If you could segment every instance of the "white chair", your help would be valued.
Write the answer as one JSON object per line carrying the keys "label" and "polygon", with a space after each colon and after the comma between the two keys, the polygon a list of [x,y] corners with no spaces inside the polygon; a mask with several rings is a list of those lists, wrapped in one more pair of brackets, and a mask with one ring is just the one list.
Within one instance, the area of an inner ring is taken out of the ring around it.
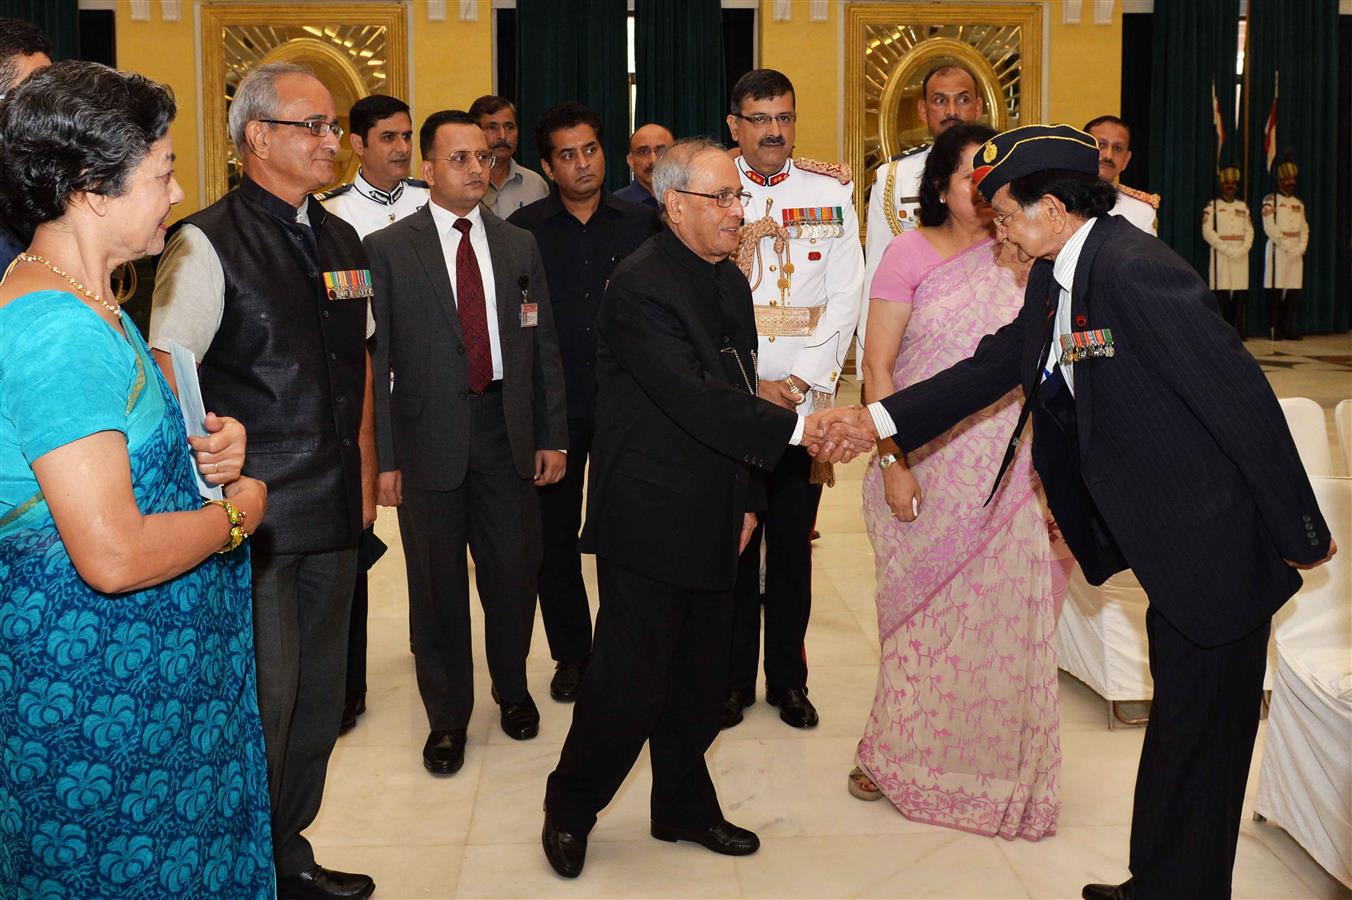
{"label": "white chair", "polygon": [[1352,399],[1347,399],[1339,402],[1335,408],[1335,421],[1341,449],[1344,460],[1347,475],[1352,476]]}
{"label": "white chair", "polygon": [[1326,566],[1303,573],[1304,587],[1274,618],[1277,665],[1254,809],[1256,817],[1265,817],[1284,828],[1328,873],[1352,888],[1352,554],[1352,478],[1325,477],[1312,479],[1320,507],[1341,550]]}
{"label": "white chair", "polygon": [[1307,398],[1284,398],[1279,401],[1289,429],[1307,473],[1311,477],[1332,475],[1332,460],[1324,411],[1315,401]]}

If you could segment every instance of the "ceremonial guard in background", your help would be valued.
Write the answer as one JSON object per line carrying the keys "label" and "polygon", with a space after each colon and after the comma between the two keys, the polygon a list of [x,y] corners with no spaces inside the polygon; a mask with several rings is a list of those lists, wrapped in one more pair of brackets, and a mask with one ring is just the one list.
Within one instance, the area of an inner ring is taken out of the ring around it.
{"label": "ceremonial guard in background", "polygon": [[1254,231],[1248,206],[1237,196],[1241,174],[1238,167],[1228,166],[1219,171],[1220,197],[1212,199],[1202,211],[1202,232],[1204,239],[1211,248],[1209,285],[1215,294],[1220,309],[1226,321],[1235,326],[1242,341],[1246,331],[1247,291],[1249,278],[1248,255],[1254,239]]}
{"label": "ceremonial guard in background", "polygon": [[1294,319],[1303,283],[1303,259],[1309,239],[1309,229],[1303,202],[1293,195],[1299,170],[1296,164],[1288,159],[1276,166],[1278,192],[1264,196],[1261,211],[1264,231],[1267,237],[1264,256],[1265,264],[1264,286],[1266,290],[1270,334],[1273,339],[1301,340],[1295,330]]}
{"label": "ceremonial guard in background", "polygon": [[[759,342],[757,366],[760,397],[803,415],[833,403],[843,363],[858,320],[864,267],[848,167],[791,157],[796,131],[795,95],[790,81],[776,70],[760,69],[743,76],[733,89],[729,128],[741,151],[737,164],[744,190],[750,194],[736,260],[751,284]],[[741,710],[754,702],[760,631],[760,545],[765,540],[765,666],[767,702],[779,707],[781,720],[795,727],[815,727],[819,716],[807,696],[805,638],[811,606],[811,533],[824,483],[832,483],[829,469],[817,467],[803,447],[790,447],[767,477],[768,508],[742,556],[736,591],[737,608],[724,727],[741,722]]]}
{"label": "ceremonial guard in background", "polygon": [[[316,196],[326,210],[351,224],[360,239],[420,209],[429,200],[426,183],[409,177],[413,147],[411,117],[407,103],[387,95],[374,94],[355,102],[349,113],[349,143],[360,164],[354,181]],[[385,545],[375,537],[373,527],[366,529],[359,546],[358,563],[349,628],[346,694],[339,734],[349,731],[366,709],[366,659],[368,604],[367,571],[384,551]]]}
{"label": "ceremonial guard in background", "polygon": [[[928,142],[898,154],[877,169],[868,202],[866,243],[866,262],[858,336],[862,348],[870,285],[887,244],[898,234],[918,227],[919,190],[921,175],[933,142]],[[955,124],[976,122],[984,112],[984,103],[977,89],[975,77],[965,68],[951,64],[943,64],[930,70],[922,81],[922,90],[918,105],[919,116],[926,123],[931,137],[936,137]]]}
{"label": "ceremonial guard in background", "polygon": [[1104,115],[1089,121],[1083,129],[1096,140],[1099,150],[1099,175],[1101,179],[1115,185],[1119,192],[1117,201],[1109,213],[1125,218],[1138,228],[1153,235],[1158,235],[1158,212],[1161,196],[1122,185],[1118,182],[1132,155],[1130,148],[1131,134],[1129,126],[1120,118]]}

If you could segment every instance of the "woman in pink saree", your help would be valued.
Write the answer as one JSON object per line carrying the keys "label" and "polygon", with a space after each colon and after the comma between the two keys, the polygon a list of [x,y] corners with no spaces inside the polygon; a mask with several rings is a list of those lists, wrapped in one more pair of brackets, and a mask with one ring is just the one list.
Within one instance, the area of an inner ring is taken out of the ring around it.
{"label": "woman in pink saree", "polygon": [[[1047,517],[1025,440],[997,494],[984,505],[1018,414],[1022,394],[1017,389],[905,458],[889,440],[880,444],[880,461],[871,464],[863,482],[863,512],[875,555],[881,659],[875,698],[848,787],[861,799],[887,798],[911,820],[987,835],[1035,840],[1054,833],[1058,817],[1059,719],[1054,634],[1054,564]],[[1014,319],[1022,303],[1024,267],[1003,258],[993,238],[992,213],[971,185],[972,154],[994,132],[980,125],[958,125],[938,137],[922,174],[920,230],[901,233],[888,246],[872,285],[864,364],[866,403],[919,381],[971,355],[980,338]]]}

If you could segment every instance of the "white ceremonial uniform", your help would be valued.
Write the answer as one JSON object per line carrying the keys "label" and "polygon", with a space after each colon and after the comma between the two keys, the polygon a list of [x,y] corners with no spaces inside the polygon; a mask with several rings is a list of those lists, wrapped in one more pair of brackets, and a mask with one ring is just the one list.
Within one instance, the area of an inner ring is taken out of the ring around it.
{"label": "white ceremonial uniform", "polygon": [[1153,235],[1157,235],[1157,208],[1160,196],[1118,185],[1118,199],[1110,213],[1125,218],[1138,228]]}
{"label": "white ceremonial uniform", "polygon": [[1300,290],[1303,286],[1303,259],[1309,239],[1309,228],[1302,201],[1294,196],[1277,193],[1264,196],[1261,210],[1264,231],[1267,237],[1264,253],[1264,288]]}
{"label": "white ceremonial uniform", "polygon": [[359,170],[353,182],[315,196],[325,209],[352,225],[362,240],[371,233],[392,224],[424,206],[428,201],[429,194],[425,183],[411,179],[404,179],[388,192],[375,188],[367,182]]}
{"label": "white ceremonial uniform", "polygon": [[1204,207],[1202,217],[1202,234],[1207,244],[1212,248],[1210,265],[1209,286],[1214,290],[1247,290],[1249,277],[1249,254],[1255,235],[1248,206],[1240,199],[1228,201],[1222,198],[1215,198]]}
{"label": "white ceremonial uniform", "polygon": [[860,316],[857,330],[858,342],[863,347],[872,280],[887,245],[895,235],[918,228],[919,192],[921,176],[932,145],[925,144],[902,153],[878,167],[868,201],[865,265]]}
{"label": "white ceremonial uniform", "polygon": [[[797,408],[801,417],[813,411],[816,392],[831,398],[836,392],[845,358],[860,315],[864,262],[858,238],[858,223],[852,200],[852,186],[833,176],[803,169],[792,158],[768,180],[752,170],[743,158],[737,160],[743,187],[753,197],[747,205],[738,262],[750,280],[759,335],[758,376],[779,381],[792,374],[809,384],[808,399]],[[802,161],[806,165],[831,166]]]}

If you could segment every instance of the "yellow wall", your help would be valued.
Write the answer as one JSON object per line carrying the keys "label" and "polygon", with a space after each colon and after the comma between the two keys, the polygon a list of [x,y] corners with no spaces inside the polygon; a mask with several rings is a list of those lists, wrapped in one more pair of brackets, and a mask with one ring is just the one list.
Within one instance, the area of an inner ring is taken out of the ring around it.
{"label": "yellow wall", "polygon": [[475,98],[492,92],[493,80],[492,10],[490,0],[479,0],[479,20],[474,22],[460,22],[458,16],[458,2],[449,2],[446,22],[428,22],[423,3],[415,2],[413,6],[411,42],[413,51],[412,81],[413,95],[410,104],[416,129],[425,117],[444,108],[467,110]]}
{"label": "yellow wall", "polygon": [[760,66],[782,71],[793,82],[798,116],[796,155],[826,160],[839,160],[843,147],[841,139],[844,117],[840,104],[840,84],[843,74],[839,58],[840,52],[839,27],[845,4],[835,1],[828,5],[828,20],[824,22],[809,22],[809,3],[795,2],[790,22],[773,21],[771,0],[762,0],[758,15],[759,29]]}
{"label": "yellow wall", "polygon": [[1092,118],[1103,114],[1120,115],[1121,83],[1122,10],[1120,2],[1114,4],[1112,24],[1098,26],[1092,22],[1093,4],[1091,0],[1083,4],[1081,22],[1077,25],[1062,25],[1060,4],[1053,4],[1047,45],[1050,67],[1047,120],[1079,127]]}

